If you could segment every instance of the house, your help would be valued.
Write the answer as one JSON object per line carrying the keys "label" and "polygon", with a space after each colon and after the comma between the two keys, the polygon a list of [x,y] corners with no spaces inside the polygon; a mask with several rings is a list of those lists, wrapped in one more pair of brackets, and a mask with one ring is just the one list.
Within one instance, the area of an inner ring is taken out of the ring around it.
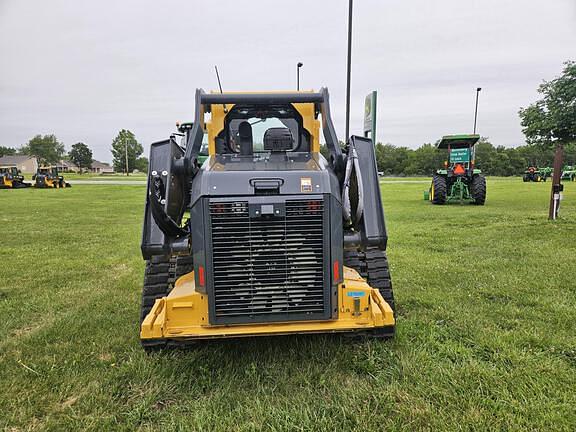
{"label": "house", "polygon": [[26,173],[36,173],[38,167],[38,163],[36,158],[32,156],[24,155],[14,155],[10,156],[6,156],[0,157],[0,167],[11,167],[16,166],[21,172]]}
{"label": "house", "polygon": [[71,161],[67,160],[59,160],[55,165],[59,172],[67,173],[70,172],[79,172],[79,167]]}
{"label": "house", "polygon": [[114,173],[114,169],[107,163],[101,162],[93,159],[92,164],[91,172],[95,174],[112,174]]}

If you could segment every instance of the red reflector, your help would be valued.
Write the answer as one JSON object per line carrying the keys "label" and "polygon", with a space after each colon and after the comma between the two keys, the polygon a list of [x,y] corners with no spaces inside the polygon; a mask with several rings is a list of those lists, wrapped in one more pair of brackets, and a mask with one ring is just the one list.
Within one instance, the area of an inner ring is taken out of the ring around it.
{"label": "red reflector", "polygon": [[465,172],[465,171],[464,167],[460,164],[456,164],[453,171],[456,174],[464,174]]}
{"label": "red reflector", "polygon": [[337,261],[336,260],[333,264],[333,273],[334,281],[338,281],[340,278],[339,262]]}
{"label": "red reflector", "polygon": [[198,271],[198,275],[199,285],[202,287],[206,286],[205,285],[205,271],[203,266],[199,266]]}

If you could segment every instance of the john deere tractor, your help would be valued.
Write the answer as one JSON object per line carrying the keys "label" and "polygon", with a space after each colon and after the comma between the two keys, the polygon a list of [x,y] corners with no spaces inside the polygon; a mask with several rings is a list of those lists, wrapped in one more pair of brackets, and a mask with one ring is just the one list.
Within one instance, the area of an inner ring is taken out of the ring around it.
{"label": "john deere tractor", "polygon": [[447,157],[444,168],[438,170],[434,173],[431,185],[427,197],[432,204],[444,204],[448,202],[457,202],[461,203],[468,202],[478,205],[484,205],[486,197],[486,180],[480,169],[475,168],[475,151],[474,147],[481,136],[469,134],[471,135],[452,135],[444,136],[437,145],[437,148],[447,152]]}
{"label": "john deere tractor", "polygon": [[23,188],[30,187],[32,184],[24,182],[24,177],[15,165],[10,167],[0,167],[0,189],[10,189]]}
{"label": "john deere tractor", "polygon": [[572,182],[576,181],[576,166],[565,165],[563,169],[561,176],[562,181],[563,180],[572,181]]}
{"label": "john deere tractor", "polygon": [[551,176],[553,171],[551,167],[546,167],[538,168],[533,166],[529,166],[525,171],[523,177],[523,182],[546,182],[547,178]]}
{"label": "john deere tractor", "polygon": [[[186,131],[185,146],[180,146],[174,137],[151,144],[147,194],[141,250],[146,263],[142,296],[140,338],[145,349],[150,350],[205,339],[310,333],[348,333],[380,338],[393,336],[395,327],[394,300],[386,252],[387,237],[376,166],[374,143],[369,139],[352,135],[342,151],[330,115],[328,90],[316,92],[249,93],[207,93],[197,89],[195,120]],[[208,159],[201,165],[199,156],[204,142],[208,142]],[[330,156],[325,159],[320,152],[321,130]]]}
{"label": "john deere tractor", "polygon": [[33,182],[35,180],[34,187],[39,188],[64,188],[71,187],[71,185],[65,181],[63,176],[59,175],[58,169],[55,167],[40,167],[32,178]]}

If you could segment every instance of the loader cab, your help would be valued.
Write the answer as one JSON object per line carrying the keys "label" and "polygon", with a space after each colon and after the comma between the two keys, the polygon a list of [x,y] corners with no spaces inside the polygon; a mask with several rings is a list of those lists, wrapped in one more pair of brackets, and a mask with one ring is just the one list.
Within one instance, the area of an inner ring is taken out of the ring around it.
{"label": "loader cab", "polygon": [[297,155],[309,154],[319,152],[320,146],[319,141],[320,127],[319,112],[314,103],[280,103],[274,104],[240,103],[234,105],[212,104],[206,107],[211,116],[205,120],[205,128],[208,138],[208,148],[210,156],[218,156],[218,160],[251,160],[258,162],[285,156],[298,157]]}
{"label": "loader cab", "polygon": [[37,171],[36,175],[41,175],[52,178],[57,178],[59,175],[58,169],[55,167],[39,167]]}
{"label": "loader cab", "polygon": [[12,172],[12,168],[8,167],[0,167],[0,188],[7,188],[12,186],[13,176]]}
{"label": "loader cab", "polygon": [[215,138],[215,149],[217,155],[237,155],[241,157],[251,157],[269,156],[276,153],[285,153],[289,152],[310,153],[310,134],[303,126],[302,116],[290,105],[283,105],[272,107],[246,106],[237,105],[225,116],[223,128]]}
{"label": "loader cab", "polygon": [[18,169],[15,167],[0,167],[0,176],[2,176],[10,179],[11,178],[16,177],[20,174],[19,173]]}

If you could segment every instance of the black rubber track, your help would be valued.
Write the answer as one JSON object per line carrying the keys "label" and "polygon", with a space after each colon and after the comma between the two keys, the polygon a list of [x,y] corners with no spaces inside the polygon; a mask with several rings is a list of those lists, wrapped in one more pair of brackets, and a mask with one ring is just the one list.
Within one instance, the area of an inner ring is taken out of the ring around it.
{"label": "black rubber track", "polygon": [[[176,280],[181,276],[193,270],[193,262],[191,256],[181,256],[177,257],[154,257],[146,261],[140,316],[140,324],[148,314],[157,299],[164,297],[169,294],[173,287]],[[167,344],[166,340],[141,340],[143,348],[147,351],[153,351],[164,348]]]}
{"label": "black rubber track", "polygon": [[486,198],[486,181],[485,177],[481,174],[477,174],[473,176],[471,184],[470,191],[471,195],[474,200],[474,204],[479,205],[484,205]]}
{"label": "black rubber track", "polygon": [[[378,248],[368,248],[365,252],[359,251],[344,251],[344,265],[355,269],[364,278],[365,278],[370,286],[379,290],[383,298],[391,307],[395,312],[395,305],[392,285],[386,253]],[[373,338],[389,338],[394,336],[395,332],[395,327],[383,327],[364,332],[356,333],[360,336],[367,336]],[[354,333],[350,335],[354,337]]]}
{"label": "black rubber track", "polygon": [[434,174],[432,180],[434,191],[434,195],[432,201],[433,204],[437,204],[441,205],[446,203],[447,191],[447,182],[444,176],[438,174]]}
{"label": "black rubber track", "polygon": [[355,269],[368,283],[372,287],[378,289],[386,302],[395,310],[393,290],[392,284],[386,252],[376,248],[368,248],[365,252],[359,251],[344,251],[344,265]]}

